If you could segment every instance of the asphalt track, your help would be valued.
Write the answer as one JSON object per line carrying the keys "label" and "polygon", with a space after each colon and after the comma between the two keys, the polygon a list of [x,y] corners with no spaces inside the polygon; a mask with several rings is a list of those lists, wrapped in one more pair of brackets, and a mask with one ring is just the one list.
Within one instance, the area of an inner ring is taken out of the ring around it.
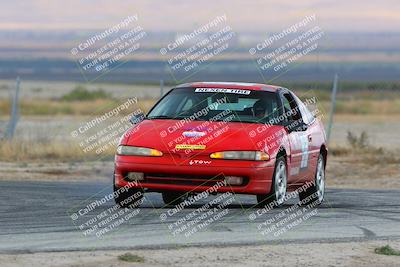
{"label": "asphalt track", "polygon": [[[86,214],[82,215],[87,204],[102,199],[111,192],[111,184],[94,182],[20,182],[0,181],[0,253],[10,253],[52,251],[66,251],[104,249],[179,247],[189,245],[206,246],[284,243],[325,242],[383,239],[400,239],[400,190],[372,190],[328,189],[324,205],[306,210],[300,207],[293,208],[297,200],[293,199],[282,207],[265,213],[254,206],[256,202],[255,197],[246,195],[238,196],[227,196],[227,202],[234,201],[220,210],[215,203],[202,211],[197,210],[217,197],[212,196],[174,214],[172,209],[164,206],[160,194],[148,193],[140,208],[135,210],[113,210],[113,201],[107,201]],[[119,225],[110,226],[116,219],[104,226],[98,223],[112,217],[119,212],[125,220]],[[198,224],[189,224],[205,214],[209,216]],[[184,231],[176,231],[186,224],[190,226]],[[112,230],[103,234],[98,234],[107,227]],[[88,232],[95,225],[99,225],[96,231]],[[214,216],[214,220],[206,224],[206,219]],[[194,228],[198,229],[197,233],[187,234]],[[87,222],[87,228],[83,227],[78,227]]]}

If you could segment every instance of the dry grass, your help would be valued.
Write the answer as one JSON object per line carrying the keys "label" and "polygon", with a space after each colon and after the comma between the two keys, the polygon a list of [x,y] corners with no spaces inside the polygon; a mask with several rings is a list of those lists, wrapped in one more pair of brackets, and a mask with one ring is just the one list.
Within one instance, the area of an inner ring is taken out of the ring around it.
{"label": "dry grass", "polygon": [[134,262],[141,263],[145,262],[145,261],[144,257],[133,254],[128,252],[128,253],[123,254],[118,256],[118,259],[121,261],[130,262]]}
{"label": "dry grass", "polygon": [[0,161],[7,162],[20,162],[43,161],[66,161],[89,160],[98,160],[104,158],[111,158],[115,153],[115,149],[111,148],[99,155],[94,152],[89,152],[85,153],[76,143],[66,142],[65,143],[52,141],[37,142],[27,141],[16,140],[12,141],[0,141]]}
{"label": "dry grass", "polygon": [[385,255],[390,256],[400,256],[400,250],[397,250],[388,245],[384,246],[382,246],[375,249],[374,252],[377,254]]}
{"label": "dry grass", "polygon": [[372,166],[374,165],[391,164],[400,164],[400,158],[399,154],[395,151],[391,151],[378,147],[373,147],[369,146],[364,148],[356,148],[348,146],[329,146],[329,155],[336,157],[345,157],[349,162],[356,163],[363,163],[368,164]]}
{"label": "dry grass", "polygon": [[[85,100],[67,101],[60,99],[21,99],[20,104],[20,115],[47,115],[51,116],[58,115],[69,115],[73,116],[80,115],[98,115],[115,107],[126,101],[128,99],[115,99],[111,98],[106,98],[91,100]],[[367,92],[360,92],[344,93],[338,94],[336,110],[337,114],[374,115],[389,115],[400,114],[400,94],[392,92],[385,92],[384,94]],[[305,98],[315,96],[318,98],[317,106],[324,114],[330,111],[330,94],[326,91],[311,90],[309,91],[299,91],[298,96]],[[121,115],[125,115],[137,108],[141,108],[145,113],[153,106],[157,99],[147,99],[140,99],[136,106],[123,111]],[[10,110],[10,103],[8,99],[0,99],[0,114],[9,114]]]}
{"label": "dry grass", "polygon": [[[368,115],[387,115],[400,114],[400,99],[395,98],[390,100],[386,99],[385,100],[369,99],[345,100],[338,100],[336,106],[336,114]],[[331,106],[330,101],[319,101],[317,107],[324,112],[329,112]]]}
{"label": "dry grass", "polygon": [[357,135],[348,130],[347,135],[347,140],[348,146],[330,146],[329,151],[332,156],[344,157],[348,157],[350,162],[357,163],[362,163],[371,165],[371,166],[379,164],[379,165],[390,164],[400,164],[400,157],[396,151],[392,151],[371,145],[369,141],[369,135],[364,131]]}
{"label": "dry grass", "polygon": [[[83,101],[67,101],[44,99],[32,99],[28,100],[20,100],[20,115],[41,116],[46,115],[50,116],[59,115],[69,115],[73,116],[82,115],[100,115],[120,105],[126,101],[109,99],[102,99]],[[125,110],[121,110],[120,115],[127,115],[132,112],[137,108],[139,108],[145,112],[149,110],[155,102],[155,99],[145,99],[138,102],[135,107],[133,106]],[[8,99],[0,99],[0,114],[10,114],[10,103]]]}

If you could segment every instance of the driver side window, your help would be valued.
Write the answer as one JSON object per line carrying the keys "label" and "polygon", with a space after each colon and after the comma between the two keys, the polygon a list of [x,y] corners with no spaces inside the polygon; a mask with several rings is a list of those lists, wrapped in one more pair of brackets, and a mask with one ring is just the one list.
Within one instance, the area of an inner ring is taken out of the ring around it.
{"label": "driver side window", "polygon": [[286,93],[284,94],[283,94],[282,98],[284,110],[283,112],[287,115],[288,120],[296,120],[296,121],[301,119],[301,115],[299,111],[299,108],[296,102],[290,93]]}

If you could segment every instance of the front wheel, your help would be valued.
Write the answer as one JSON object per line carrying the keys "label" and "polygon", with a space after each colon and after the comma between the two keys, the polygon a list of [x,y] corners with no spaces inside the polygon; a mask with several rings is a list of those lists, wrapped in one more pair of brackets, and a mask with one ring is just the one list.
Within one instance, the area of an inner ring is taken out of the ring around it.
{"label": "front wheel", "polygon": [[323,156],[320,153],[317,163],[317,165],[315,177],[313,184],[304,191],[300,192],[299,195],[300,200],[302,205],[308,205],[312,203],[319,205],[323,202],[325,193],[325,165]]}
{"label": "front wheel", "polygon": [[269,194],[257,195],[257,201],[260,206],[271,204],[274,206],[279,206],[283,204],[286,198],[287,182],[286,159],[282,158],[278,158],[275,164],[275,168],[273,178],[273,182]]}

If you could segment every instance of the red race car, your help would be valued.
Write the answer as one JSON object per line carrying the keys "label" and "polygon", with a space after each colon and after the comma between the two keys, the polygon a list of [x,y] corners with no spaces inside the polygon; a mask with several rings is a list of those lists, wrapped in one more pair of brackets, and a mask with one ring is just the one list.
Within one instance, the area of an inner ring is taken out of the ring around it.
{"label": "red race car", "polygon": [[320,203],[324,200],[325,184],[325,168],[327,160],[327,146],[323,125],[314,112],[310,112],[308,105],[316,101],[311,99],[303,102],[291,91],[283,87],[261,84],[220,82],[201,82],[180,85],[174,88],[158,101],[146,116],[142,114],[133,116],[131,121],[134,125],[121,138],[115,158],[114,187],[114,195],[116,203],[123,207],[129,207],[140,202],[144,192],[160,192],[166,204],[176,205],[192,194],[198,194],[205,191],[216,193],[227,192],[256,195],[259,204],[273,204],[279,207],[286,199],[289,191],[297,190],[302,203]]}

